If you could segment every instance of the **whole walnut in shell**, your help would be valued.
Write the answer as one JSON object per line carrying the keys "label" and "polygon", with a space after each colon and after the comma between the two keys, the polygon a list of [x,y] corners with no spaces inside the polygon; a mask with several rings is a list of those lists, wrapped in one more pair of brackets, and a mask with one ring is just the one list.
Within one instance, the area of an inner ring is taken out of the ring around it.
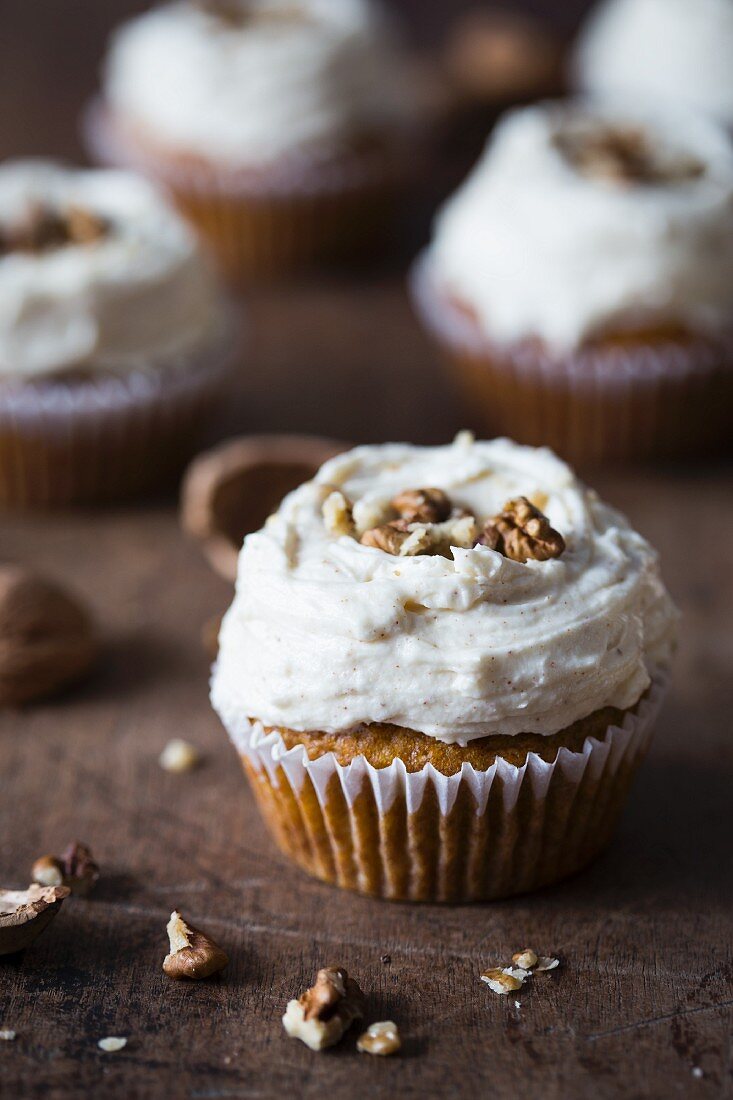
{"label": "whole walnut in shell", "polygon": [[90,616],[84,607],[73,597],[58,586],[21,566],[4,564],[0,569],[0,705],[18,705],[48,695],[81,677],[91,665],[97,652],[97,644]]}

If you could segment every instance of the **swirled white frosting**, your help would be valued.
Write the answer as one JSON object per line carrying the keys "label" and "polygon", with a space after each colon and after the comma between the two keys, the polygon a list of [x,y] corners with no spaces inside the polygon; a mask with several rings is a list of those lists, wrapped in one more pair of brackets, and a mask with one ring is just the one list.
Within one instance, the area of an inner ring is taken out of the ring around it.
{"label": "swirled white frosting", "polygon": [[[488,734],[530,732],[549,735],[606,705],[633,706],[650,683],[649,668],[669,660],[677,616],[660,578],[656,554],[625,520],[580,484],[569,468],[548,450],[521,447],[505,439],[477,443],[460,435],[451,446],[420,448],[407,445],[364,446],[326,462],[314,479],[289,495],[261,531],[247,537],[241,553],[235,599],[223,622],[211,700],[226,724],[236,724],[245,716],[297,730],[345,731],[360,723],[393,722],[446,741],[463,743]],[[387,502],[400,490],[425,486],[441,487],[458,503],[485,520],[516,494],[538,496],[552,524],[564,535],[568,547],[559,559],[519,564],[486,547],[452,550],[452,556],[395,557],[346,537],[328,535],[320,504],[335,485],[364,509]]]}
{"label": "swirled white frosting", "polygon": [[392,43],[390,29],[379,8],[365,0],[239,0],[251,17],[227,22],[187,0],[178,1],[155,9],[123,26],[114,36],[105,68],[104,93],[114,112],[165,146],[235,166],[262,166],[302,149],[331,151],[351,136],[404,122],[411,109],[409,89]]}
{"label": "swirled white frosting", "polygon": [[134,176],[120,172],[71,169],[48,161],[6,162],[0,169],[0,236],[11,235],[35,207],[63,212],[74,206],[106,219],[108,231],[99,239],[87,244],[70,243],[36,252],[0,249],[0,377],[31,379],[73,369],[123,371],[165,363],[213,335],[221,320],[216,283],[189,229],[148,184]]}
{"label": "swirled white frosting", "polygon": [[[586,338],[607,330],[633,328],[661,321],[717,332],[730,327],[733,317],[733,149],[724,132],[700,117],[569,103],[547,103],[511,113],[500,126],[471,175],[438,215],[427,262],[437,288],[472,308],[486,336],[499,343],[535,337],[560,350],[576,347]],[[673,183],[618,185],[582,174],[557,148],[558,137],[596,132],[604,127],[638,129],[662,161],[692,157],[704,167],[701,175]]]}
{"label": "swirled white frosting", "polygon": [[729,0],[607,0],[594,11],[580,35],[574,60],[575,78],[581,88],[594,94],[609,96],[643,96],[666,105],[678,103],[705,111],[729,125],[733,125],[733,3]]}

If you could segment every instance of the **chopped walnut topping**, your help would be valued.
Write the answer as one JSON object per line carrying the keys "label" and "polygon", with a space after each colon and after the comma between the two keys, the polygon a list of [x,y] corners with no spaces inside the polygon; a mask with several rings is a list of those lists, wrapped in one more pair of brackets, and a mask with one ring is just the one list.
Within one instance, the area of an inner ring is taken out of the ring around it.
{"label": "chopped walnut topping", "polygon": [[12,252],[41,253],[72,244],[90,244],[106,235],[109,230],[109,223],[102,216],[81,207],[71,205],[63,210],[40,204],[31,204],[22,220],[0,231],[0,255]]}
{"label": "chopped walnut topping", "polygon": [[383,525],[396,519],[395,512],[387,502],[365,498],[363,498],[353,504],[353,520],[356,531],[356,537],[360,537],[366,531]]}
{"label": "chopped walnut topping", "polygon": [[291,1000],[282,1019],[284,1028],[290,1037],[298,1038],[312,1050],[322,1050],[338,1042],[355,1020],[363,1016],[364,999],[361,989],[343,967],[327,967],[319,971],[314,985],[298,999]]}
{"label": "chopped walnut topping", "polygon": [[[361,544],[378,549],[395,556],[400,555],[402,546],[410,539],[411,534],[407,520],[396,520],[364,532],[360,539]],[[420,552],[417,541],[413,539],[411,553],[416,554]]]}
{"label": "chopped walnut topping", "polygon": [[370,1025],[357,1041],[357,1050],[371,1055],[386,1056],[396,1053],[401,1047],[401,1040],[397,1026],[393,1021],[381,1021]]}
{"label": "chopped walnut topping", "polygon": [[17,1036],[17,1032],[12,1029],[2,1029],[0,1032],[0,1041],[6,1041],[10,1042],[15,1040]]}
{"label": "chopped walnut topping", "polygon": [[664,155],[662,151],[655,148],[641,128],[606,126],[592,132],[565,132],[557,134],[554,140],[556,146],[567,161],[580,173],[586,177],[619,186],[639,184],[673,184],[700,177],[705,171],[705,165],[696,158],[684,155]]}
{"label": "chopped walnut topping", "polygon": [[425,488],[405,490],[392,499],[392,507],[399,513],[400,517],[411,523],[438,523],[447,520],[451,512],[452,504],[446,493],[436,488]]}
{"label": "chopped walnut topping", "polygon": [[354,535],[354,524],[351,504],[341,491],[335,490],[324,501],[322,507],[322,513],[327,532],[336,537]]}
{"label": "chopped walnut topping", "polygon": [[253,5],[249,0],[195,0],[196,6],[206,14],[211,16],[234,28],[256,23],[269,22],[286,22],[291,23],[307,21],[307,14],[298,4],[284,4],[278,7]]}
{"label": "chopped walnut topping", "polygon": [[546,516],[525,497],[519,497],[506,503],[501,513],[488,521],[478,542],[498,551],[506,557],[522,563],[530,559],[543,561],[560,556],[566,547],[561,535],[551,527]]}
{"label": "chopped walnut topping", "polygon": [[541,972],[553,970],[559,966],[559,959],[557,958],[539,956],[534,968],[536,972]]}

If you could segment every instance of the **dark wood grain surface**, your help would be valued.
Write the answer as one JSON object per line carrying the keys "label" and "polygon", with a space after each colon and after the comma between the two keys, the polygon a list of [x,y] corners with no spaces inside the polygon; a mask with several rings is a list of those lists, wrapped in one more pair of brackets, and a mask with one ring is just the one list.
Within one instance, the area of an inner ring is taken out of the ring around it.
{"label": "dark wood grain surface", "polygon": [[[733,1006],[731,812],[733,765],[731,668],[730,471],[600,475],[599,486],[661,549],[665,574],[685,616],[676,682],[617,840],[607,855],[583,876],[535,896],[480,907],[414,907],[361,899],[312,882],[282,861],[266,835],[226,737],[209,706],[201,625],[229,602],[230,592],[180,534],[173,504],[34,518],[2,519],[0,555],[33,564],[76,587],[92,602],[106,643],[98,671],[86,686],[56,701],[0,717],[0,882],[22,886],[34,857],[77,837],[91,844],[103,868],[101,883],[90,900],[70,899],[49,931],[21,958],[0,961],[0,1026],[17,1029],[18,1039],[0,1046],[0,1091],[7,1096],[223,1097],[336,1096],[708,1097],[730,1095]],[[460,422],[403,300],[398,278],[259,294],[250,321],[259,334],[241,382],[241,408],[252,425],[322,429],[352,437],[445,438]],[[307,987],[319,965],[336,962],[354,971],[368,993],[370,1018],[395,1018],[407,1041],[399,1058],[378,1062],[355,1052],[353,1039],[320,1056],[284,1036],[279,1020],[287,999]],[[231,955],[223,978],[195,985],[176,984],[162,975],[166,920],[174,905],[211,932]],[[515,1000],[496,997],[479,980],[480,970],[526,945],[562,957],[562,966]],[[184,736],[206,753],[200,771],[179,777],[162,772],[156,756],[171,736]],[[106,1034],[128,1037],[125,1051],[103,1055],[95,1043]]]}
{"label": "dark wood grain surface", "polygon": [[[661,549],[664,572],[685,616],[674,687],[614,846],[593,868],[570,882],[535,896],[480,907],[414,907],[361,899],[312,882],[282,861],[265,833],[227,739],[207,701],[208,666],[199,638],[203,621],[227,605],[231,594],[179,532],[174,502],[46,517],[0,517],[0,557],[35,565],[83,593],[94,608],[105,644],[98,668],[86,685],[52,702],[0,715],[0,884],[23,886],[34,858],[78,838],[90,843],[102,867],[102,880],[90,900],[69,899],[56,921],[23,957],[0,959],[0,1028],[16,1029],[17,1040],[0,1044],[0,1094],[4,1097],[188,1097],[382,1097],[615,1098],[719,1097],[733,1095],[733,859],[733,688],[733,592],[730,585],[732,472],[730,468],[595,474],[596,483]],[[356,440],[443,440],[472,419],[457,408],[430,346],[413,320],[403,289],[402,256],[386,271],[255,293],[247,304],[247,340],[237,394],[227,413],[227,431],[309,430]],[[105,31],[134,0],[0,0],[0,154],[78,154],[74,116],[91,89]],[[383,1062],[355,1052],[353,1037],[333,1051],[317,1055],[284,1036],[279,1020],[285,1005],[327,963],[343,964],[360,980],[368,996],[369,1017],[396,1019],[406,1042],[401,1056]],[[166,921],[174,905],[214,935],[230,954],[231,964],[220,979],[185,986],[162,975]],[[563,966],[515,998],[499,998],[479,981],[479,972],[526,945],[561,956]],[[206,754],[198,772],[176,777],[159,769],[157,755],[173,735],[191,740]],[[446,9],[405,0],[417,23],[439,28]],[[123,1052],[103,1055],[95,1043],[107,1034],[128,1037]],[[582,5],[541,3],[533,5],[569,21]]]}

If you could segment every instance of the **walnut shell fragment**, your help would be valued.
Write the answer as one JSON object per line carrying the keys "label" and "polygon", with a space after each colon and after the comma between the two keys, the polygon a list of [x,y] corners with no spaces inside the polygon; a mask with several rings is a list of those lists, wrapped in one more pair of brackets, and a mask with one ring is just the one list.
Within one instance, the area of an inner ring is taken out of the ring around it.
{"label": "walnut shell fragment", "polygon": [[167,926],[170,950],[163,963],[163,971],[170,977],[176,979],[204,979],[222,970],[229,962],[228,956],[210,937],[196,928],[186,923],[178,911],[173,911]]}
{"label": "walnut shell fragment", "polygon": [[44,887],[34,883],[25,890],[0,890],[0,955],[15,953],[29,946],[42,932],[58,912],[63,901],[71,893],[66,886]]}
{"label": "walnut shell fragment", "polygon": [[336,1044],[356,1020],[362,1018],[364,1013],[364,996],[359,986],[342,967],[328,967],[319,970],[315,984],[299,998],[290,1001],[282,1018],[283,1026],[290,1037],[299,1039],[312,1050],[318,1051]]}
{"label": "walnut shell fragment", "polygon": [[235,581],[238,556],[245,535],[260,528],[287,493],[313,477],[324,461],[347,448],[348,444],[316,436],[284,435],[243,436],[224,443],[197,456],[189,466],[182,486],[180,519],[184,530],[199,542],[210,565],[226,580]]}
{"label": "walnut shell fragment", "polygon": [[88,670],[96,657],[98,646],[90,615],[82,604],[62,588],[22,566],[6,565],[0,567],[0,705],[18,705],[49,695],[83,676]]}

